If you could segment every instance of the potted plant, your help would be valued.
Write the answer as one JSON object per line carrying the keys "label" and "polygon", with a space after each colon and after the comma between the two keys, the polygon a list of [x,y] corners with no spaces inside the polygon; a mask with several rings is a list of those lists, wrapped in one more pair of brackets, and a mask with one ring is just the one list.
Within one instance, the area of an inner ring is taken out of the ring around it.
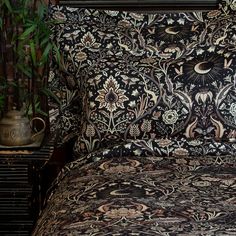
{"label": "potted plant", "polygon": [[47,11],[48,7],[43,0],[1,0],[0,5],[0,66],[0,111],[5,112],[3,111],[11,110],[14,106],[18,109],[23,109],[26,114],[30,116],[40,115],[47,116],[47,109],[45,109],[47,101],[47,96],[54,96],[47,88],[48,69],[49,60],[53,53],[59,61],[60,56],[57,47],[50,39],[51,27],[54,22],[47,18]]}

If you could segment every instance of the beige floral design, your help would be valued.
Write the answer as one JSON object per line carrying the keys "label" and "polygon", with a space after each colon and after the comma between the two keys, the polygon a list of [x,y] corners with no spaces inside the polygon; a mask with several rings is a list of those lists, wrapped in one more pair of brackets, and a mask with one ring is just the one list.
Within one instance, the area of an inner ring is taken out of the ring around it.
{"label": "beige floral design", "polygon": [[189,154],[188,150],[180,147],[181,148],[176,148],[173,153],[175,156],[187,156]]}
{"label": "beige floral design", "polygon": [[232,103],[230,106],[230,112],[235,118],[236,116],[236,103]]}
{"label": "beige floral design", "polygon": [[140,130],[137,124],[135,124],[131,126],[130,129],[130,135],[135,138],[140,135]]}
{"label": "beige floral design", "polygon": [[85,132],[87,137],[93,137],[95,134],[95,130],[93,126],[89,124],[86,128],[86,132]]}
{"label": "beige floral design", "polygon": [[97,48],[101,45],[98,43],[96,43],[96,39],[95,38],[91,32],[88,32],[82,37],[81,42],[82,46],[84,46],[86,48]]}
{"label": "beige floral design", "polygon": [[124,102],[129,100],[128,99],[127,96],[123,95],[125,94],[125,90],[119,88],[119,85],[115,79],[111,76],[106,80],[106,81],[103,88],[97,92],[100,94],[96,97],[96,101],[100,102],[99,107],[99,108],[103,108],[104,107],[110,112],[114,112],[118,107],[120,108],[124,108]]}
{"label": "beige floral design", "polygon": [[83,52],[78,52],[75,57],[76,60],[80,62],[81,61],[83,61],[87,59],[87,54]]}
{"label": "beige floral design", "polygon": [[178,119],[178,114],[176,110],[167,110],[169,111],[165,111],[162,117],[164,122],[166,123],[164,124],[171,125],[175,124]]}
{"label": "beige floral design", "polygon": [[213,11],[208,12],[207,16],[210,18],[215,18],[221,14],[221,11],[217,10],[213,10]]}
{"label": "beige floral design", "polygon": [[168,139],[160,139],[158,142],[158,143],[160,146],[161,147],[166,147],[170,145],[171,145],[172,141]]}
{"label": "beige floral design", "polygon": [[142,215],[144,214],[140,211],[133,209],[124,208],[120,208],[118,209],[112,209],[106,212],[105,215],[109,218],[117,219],[118,218],[124,218],[122,217],[128,218],[132,218],[130,219],[140,217],[144,216]]}

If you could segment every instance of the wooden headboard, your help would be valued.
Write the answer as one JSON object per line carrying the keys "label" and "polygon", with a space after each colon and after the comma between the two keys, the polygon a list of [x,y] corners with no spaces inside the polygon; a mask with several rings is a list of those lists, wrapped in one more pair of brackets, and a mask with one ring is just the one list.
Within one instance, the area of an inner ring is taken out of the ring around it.
{"label": "wooden headboard", "polygon": [[157,10],[180,10],[185,9],[194,10],[202,10],[217,9],[219,4],[219,0],[57,0],[57,2],[61,5],[81,7],[96,8],[111,9],[146,10],[152,10],[150,11]]}

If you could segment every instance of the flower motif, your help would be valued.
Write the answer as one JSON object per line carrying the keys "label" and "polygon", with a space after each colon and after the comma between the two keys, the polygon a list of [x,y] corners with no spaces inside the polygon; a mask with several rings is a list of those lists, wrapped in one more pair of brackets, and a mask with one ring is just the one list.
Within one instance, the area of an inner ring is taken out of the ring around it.
{"label": "flower motif", "polygon": [[142,14],[134,13],[130,13],[130,16],[136,20],[140,21],[144,19],[144,15]]}
{"label": "flower motif", "polygon": [[196,140],[192,140],[188,142],[189,145],[194,146],[200,146],[202,143],[202,141],[195,139]]}
{"label": "flower motif", "polygon": [[159,146],[162,147],[166,147],[172,144],[172,141],[166,138],[164,139],[160,139],[158,142]]}
{"label": "flower motif", "polygon": [[108,111],[113,112],[119,107],[120,108],[124,108],[124,102],[129,100],[127,96],[123,95],[125,94],[125,90],[119,88],[119,86],[117,82],[113,77],[114,76],[110,76],[106,81],[102,89],[98,91],[99,95],[96,97],[96,101],[100,101],[99,108],[101,108],[105,107]]}
{"label": "flower motif", "polygon": [[177,46],[171,45],[164,48],[164,53],[172,53],[172,54],[176,52],[181,52],[181,49]]}
{"label": "flower motif", "polygon": [[90,33],[92,32],[88,32],[82,37],[81,41],[82,45],[87,48],[93,48],[91,47],[97,48],[101,45],[98,43],[96,43],[95,37]]}
{"label": "flower motif", "polygon": [[76,61],[80,61],[78,62],[83,61],[87,59],[87,54],[83,52],[78,52],[75,56]]}
{"label": "flower motif", "polygon": [[232,103],[230,107],[230,112],[235,118],[236,116],[236,103]]}
{"label": "flower motif", "polygon": [[152,127],[151,125],[151,121],[149,120],[144,119],[142,125],[141,126],[141,130],[144,132],[150,132]]}
{"label": "flower motif", "polygon": [[181,148],[176,148],[173,153],[175,156],[187,156],[189,153],[187,149]]}
{"label": "flower motif", "polygon": [[213,18],[218,16],[222,13],[221,12],[220,10],[214,10],[207,13],[208,18]]}
{"label": "flower motif", "polygon": [[148,64],[152,64],[156,62],[157,60],[151,57],[146,57],[148,58],[144,58],[140,60],[141,63]]}
{"label": "flower motif", "polygon": [[89,124],[86,129],[86,136],[89,137],[93,137],[95,134],[95,130],[93,126]]}
{"label": "flower motif", "polygon": [[165,123],[166,124],[168,125],[175,124],[178,119],[178,114],[176,110],[167,110],[169,111],[165,111],[162,117],[162,118]]}
{"label": "flower motif", "polygon": [[136,137],[140,135],[140,131],[138,126],[139,125],[135,124],[130,127],[130,131],[129,131],[131,136],[136,138]]}
{"label": "flower motif", "polygon": [[201,48],[197,49],[196,50],[196,54],[199,55],[203,54],[204,52],[205,51]]}
{"label": "flower motif", "polygon": [[119,11],[107,10],[105,10],[105,13],[111,16],[117,16],[119,13]]}
{"label": "flower motif", "polygon": [[119,21],[118,24],[120,26],[126,28],[131,27],[131,23],[128,21],[124,19],[124,20]]}
{"label": "flower motif", "polygon": [[129,218],[135,218],[140,217],[144,214],[142,212],[134,209],[132,209],[121,207],[123,208],[116,209],[112,209],[106,212],[105,215],[110,218],[116,219],[119,218],[124,218],[122,217]]}
{"label": "flower motif", "polygon": [[185,23],[185,19],[184,18],[179,18],[177,21],[180,25],[184,25]]}
{"label": "flower motif", "polygon": [[230,8],[234,11],[236,10],[236,2],[234,1],[230,4]]}
{"label": "flower motif", "polygon": [[207,90],[203,90],[199,92],[198,92],[195,97],[195,99],[198,103],[199,104],[203,103],[204,105],[207,101],[208,99],[211,103],[213,96],[213,95],[211,91]]}
{"label": "flower motif", "polygon": [[136,107],[136,102],[134,101],[130,101],[129,104],[130,107],[132,108]]}
{"label": "flower motif", "polygon": [[174,23],[175,22],[172,18],[168,18],[167,21],[168,24],[170,25]]}
{"label": "flower motif", "polygon": [[136,88],[134,91],[133,89],[132,96],[136,96],[136,98],[139,94],[138,90]]}
{"label": "flower motif", "polygon": [[56,20],[65,21],[66,19],[66,18],[65,14],[59,11],[58,11],[53,14],[53,18]]}
{"label": "flower motif", "polygon": [[176,161],[177,164],[184,164],[182,165],[187,164],[187,161],[183,158],[177,158]]}

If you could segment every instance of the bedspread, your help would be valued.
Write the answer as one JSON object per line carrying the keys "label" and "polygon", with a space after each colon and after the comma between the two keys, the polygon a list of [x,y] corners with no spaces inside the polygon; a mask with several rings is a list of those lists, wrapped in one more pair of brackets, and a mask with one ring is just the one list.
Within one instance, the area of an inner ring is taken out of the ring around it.
{"label": "bedspread", "polygon": [[[169,140],[163,140],[158,144],[165,150],[169,147],[169,151],[164,157],[163,153],[154,152],[153,142],[138,141],[115,146],[109,149],[94,153],[86,156],[86,164],[81,165],[81,161],[77,160],[68,164],[59,175],[53,187],[46,206],[35,228],[34,235],[117,235],[172,235],[216,235],[221,236],[236,235],[236,160],[235,155],[219,154],[224,151],[220,144],[214,144],[220,150],[214,149],[216,155],[210,155],[206,152],[198,156],[185,155],[185,146],[179,147],[179,152],[171,149]],[[200,149],[199,144],[193,142],[188,144]],[[230,151],[236,148],[234,143]]]}

